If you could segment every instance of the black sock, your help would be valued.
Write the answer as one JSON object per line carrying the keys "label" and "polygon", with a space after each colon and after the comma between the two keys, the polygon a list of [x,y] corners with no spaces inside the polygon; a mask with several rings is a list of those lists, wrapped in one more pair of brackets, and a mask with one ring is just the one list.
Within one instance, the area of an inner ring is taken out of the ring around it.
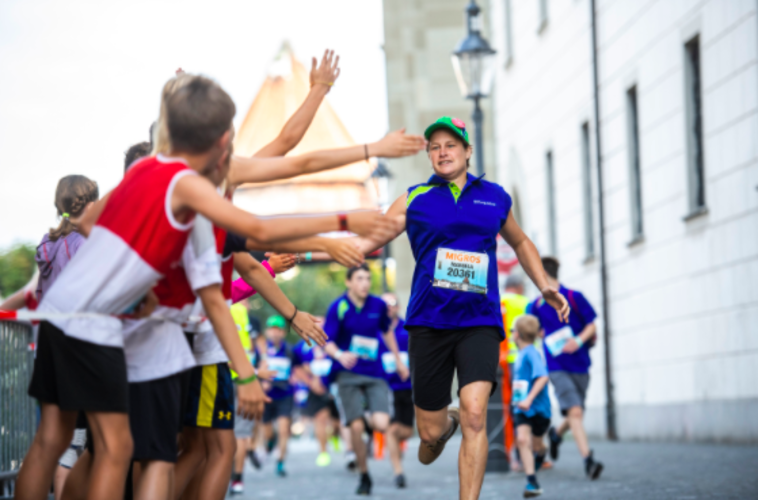
{"label": "black sock", "polygon": [[546,458],[546,453],[537,453],[535,452],[534,454],[535,470],[539,470],[544,462],[545,456]]}
{"label": "black sock", "polygon": [[370,477],[368,472],[365,472],[361,473],[361,481],[362,481],[366,480],[370,482]]}
{"label": "black sock", "polygon": [[585,457],[584,461],[586,466],[590,465],[594,462],[592,450],[589,454],[587,457]]}
{"label": "black sock", "polygon": [[532,484],[536,486],[540,486],[539,485],[537,481],[536,474],[532,474],[527,476],[527,481]]}
{"label": "black sock", "polygon": [[236,473],[236,472],[232,474],[232,481],[235,482],[242,482],[242,474],[240,473]]}

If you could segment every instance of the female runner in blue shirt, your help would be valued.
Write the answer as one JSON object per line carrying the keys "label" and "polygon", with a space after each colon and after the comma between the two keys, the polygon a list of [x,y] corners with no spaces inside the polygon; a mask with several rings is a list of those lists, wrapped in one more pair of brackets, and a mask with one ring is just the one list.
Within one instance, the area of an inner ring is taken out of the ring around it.
{"label": "female runner in blue shirt", "polygon": [[[499,233],[514,250],[524,270],[540,290],[545,301],[556,309],[562,321],[568,320],[569,307],[565,298],[549,284],[536,247],[519,227],[511,212],[512,199],[500,186],[468,173],[468,165],[472,152],[465,123],[456,118],[442,117],[426,129],[427,151],[434,173],[426,183],[412,187],[394,202],[387,214],[398,222],[398,229],[395,237],[382,241],[358,239],[361,250],[367,253],[383,246],[406,230],[416,262],[405,328],[410,332],[409,354],[413,396],[420,439],[419,461],[429,465],[441,454],[446,442],[460,425],[463,437],[459,457],[460,499],[478,499],[487,462],[486,410],[489,398],[496,388],[499,345],[504,336],[497,279],[496,238]],[[461,409],[450,407],[453,375],[457,368]]]}

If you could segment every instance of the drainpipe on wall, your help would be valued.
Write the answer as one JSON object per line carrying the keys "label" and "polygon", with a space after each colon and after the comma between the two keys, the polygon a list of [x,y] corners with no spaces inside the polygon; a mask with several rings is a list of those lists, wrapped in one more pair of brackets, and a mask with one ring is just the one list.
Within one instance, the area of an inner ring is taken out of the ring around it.
{"label": "drainpipe on wall", "polygon": [[607,438],[614,441],[618,439],[616,425],[616,412],[614,394],[611,348],[609,307],[608,300],[608,284],[605,237],[603,179],[601,144],[599,90],[597,29],[596,10],[595,0],[590,0],[591,18],[592,53],[594,97],[594,111],[596,146],[596,158],[598,185],[598,204],[600,255],[600,266],[603,324],[604,355],[605,365],[606,415]]}

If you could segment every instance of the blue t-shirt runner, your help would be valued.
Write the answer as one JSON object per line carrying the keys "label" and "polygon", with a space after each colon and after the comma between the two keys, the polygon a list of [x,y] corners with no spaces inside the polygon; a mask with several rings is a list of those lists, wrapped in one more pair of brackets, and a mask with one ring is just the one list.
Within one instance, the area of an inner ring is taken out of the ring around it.
{"label": "blue t-shirt runner", "polygon": [[533,388],[535,380],[541,377],[548,377],[547,369],[544,361],[537,350],[532,344],[519,351],[514,369],[513,388],[513,403],[514,413],[518,414],[522,414],[527,417],[540,416],[550,419],[551,414],[550,403],[547,385],[541,390],[530,406],[529,410],[525,411],[517,406],[517,403],[527,398]]}
{"label": "blue t-shirt runner", "polygon": [[562,371],[573,373],[588,373],[591,362],[589,351],[591,343],[584,344],[575,352],[570,354],[561,352],[567,339],[580,334],[587,325],[595,321],[597,316],[595,311],[583,295],[579,292],[560,285],[559,290],[562,295],[569,298],[571,309],[568,324],[561,322],[555,310],[541,298],[534,300],[527,308],[527,313],[532,314],[537,317],[544,331],[544,354],[549,372]]}
{"label": "blue t-shirt runner", "polygon": [[361,375],[377,378],[384,378],[384,373],[380,357],[381,335],[387,331],[390,325],[386,303],[376,296],[368,295],[363,306],[359,308],[354,305],[346,292],[329,307],[325,321],[324,330],[328,337],[329,341],[334,342],[339,349],[354,354],[358,359],[357,363],[349,371]]}
{"label": "blue t-shirt runner", "polygon": [[[470,408],[485,412],[489,395],[496,389],[500,344],[504,337],[498,285],[497,240],[499,235],[513,247],[526,274],[530,276],[551,305],[567,316],[568,306],[565,299],[551,287],[535,246],[523,232],[511,215],[512,198],[502,187],[468,171],[473,152],[465,122],[451,117],[442,117],[425,129],[428,157],[434,172],[425,183],[411,187],[392,204],[386,215],[398,225],[397,231],[389,236],[360,240],[361,250],[367,253],[383,247],[406,230],[416,263],[414,271],[405,327],[410,334],[409,357],[413,397],[416,413],[427,412],[418,420],[419,434],[426,437],[419,448],[419,460],[426,465],[435,461],[461,421],[459,413]],[[462,409],[450,408],[452,381],[457,372]],[[472,472],[461,472],[474,484],[481,484],[484,472],[483,466]],[[486,434],[486,430],[467,429],[463,440],[477,432]],[[481,464],[486,464],[487,450],[482,450]],[[478,496],[478,488],[473,488],[470,496]]]}
{"label": "blue t-shirt runner", "polygon": [[[403,381],[398,374],[395,356],[389,349],[383,341],[380,349],[381,353],[380,356],[387,381],[392,391],[408,390],[412,388],[410,378]],[[406,366],[409,366],[408,349],[408,333],[405,329],[405,320],[398,318],[394,331],[397,345],[400,356]]]}

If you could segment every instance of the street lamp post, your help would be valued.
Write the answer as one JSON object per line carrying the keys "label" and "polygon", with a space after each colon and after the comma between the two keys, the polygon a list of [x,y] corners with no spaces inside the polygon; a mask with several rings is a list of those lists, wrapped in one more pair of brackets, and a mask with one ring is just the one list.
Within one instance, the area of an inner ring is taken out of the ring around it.
{"label": "street lamp post", "polygon": [[491,89],[494,73],[495,51],[490,46],[487,40],[481,36],[482,23],[481,10],[474,0],[472,0],[466,8],[467,26],[467,36],[461,40],[452,55],[452,62],[458,83],[463,97],[474,100],[474,110],[472,116],[474,122],[475,136],[476,169],[479,176],[484,173],[482,127],[483,113],[480,104],[481,99],[487,97]]}

